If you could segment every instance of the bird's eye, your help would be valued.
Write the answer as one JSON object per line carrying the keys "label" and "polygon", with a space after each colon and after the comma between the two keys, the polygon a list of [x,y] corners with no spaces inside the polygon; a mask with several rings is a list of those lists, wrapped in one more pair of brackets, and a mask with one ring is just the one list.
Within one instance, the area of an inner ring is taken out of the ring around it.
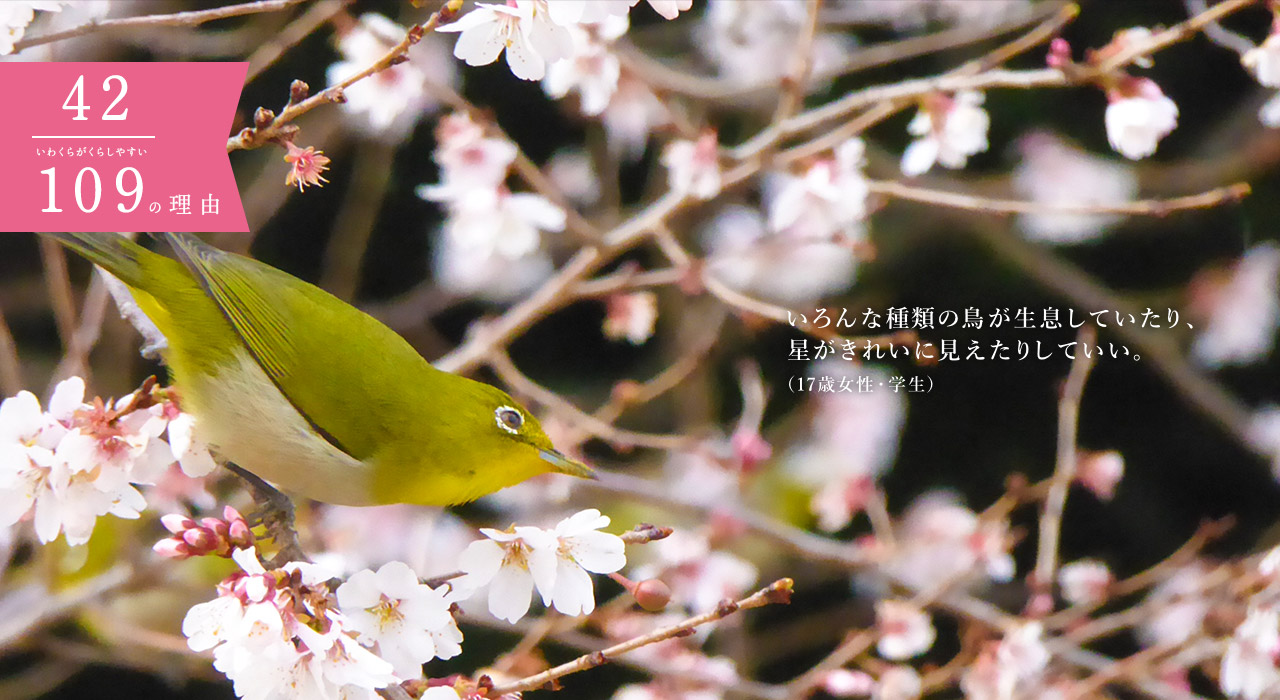
{"label": "bird's eye", "polygon": [[495,414],[497,425],[508,432],[517,435],[524,422],[524,418],[520,411],[514,408],[507,406],[503,406],[496,409]]}

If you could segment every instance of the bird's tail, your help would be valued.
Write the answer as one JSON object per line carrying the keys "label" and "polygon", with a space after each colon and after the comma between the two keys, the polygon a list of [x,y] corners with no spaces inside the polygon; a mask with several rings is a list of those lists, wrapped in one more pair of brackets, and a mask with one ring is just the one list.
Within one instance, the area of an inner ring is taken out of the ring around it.
{"label": "bird's tail", "polygon": [[146,288],[147,284],[143,266],[146,257],[156,255],[128,238],[114,233],[41,233],[40,235],[55,240],[95,264],[101,267],[131,287],[138,288]]}

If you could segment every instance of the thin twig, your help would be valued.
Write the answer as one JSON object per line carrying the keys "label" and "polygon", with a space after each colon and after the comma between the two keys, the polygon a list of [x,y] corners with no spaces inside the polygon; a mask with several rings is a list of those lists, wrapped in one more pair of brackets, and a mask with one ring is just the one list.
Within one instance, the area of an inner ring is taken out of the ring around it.
{"label": "thin twig", "polygon": [[789,604],[793,584],[792,580],[783,578],[749,596],[737,601],[725,601],[714,610],[653,631],[602,650],[587,654],[548,670],[511,683],[496,686],[487,694],[490,698],[540,688],[562,677],[608,663],[610,659],[642,647],[689,634],[698,627],[722,619],[739,611],[761,607],[772,604]]}
{"label": "thin twig", "polygon": [[[1246,36],[1227,29],[1216,20],[1206,24],[1203,29],[1204,36],[1215,44],[1233,51],[1242,57],[1249,51],[1255,48],[1255,44]],[[1183,0],[1189,15],[1193,16],[1205,13],[1208,9],[1207,3],[1203,0]]]}
{"label": "thin twig", "polygon": [[791,69],[785,79],[773,120],[779,122],[790,118],[802,104],[806,86],[808,85],[813,62],[813,46],[819,25],[819,21],[823,0],[808,0],[808,13],[793,52]]}
{"label": "thin twig", "polygon": [[1089,349],[1096,339],[1097,331],[1093,325],[1084,325],[1077,335],[1076,354],[1061,392],[1058,408],[1058,428],[1055,469],[1047,496],[1042,506],[1036,563],[1032,583],[1042,591],[1052,591],[1058,560],[1058,545],[1061,534],[1062,518],[1068,491],[1076,473],[1078,419],[1084,387],[1094,362],[1094,352]]}
{"label": "thin twig", "polygon": [[2,309],[0,309],[0,392],[6,396],[14,394],[21,390],[24,386],[20,362],[14,338],[5,318]]}
{"label": "thin twig", "polygon": [[534,401],[563,415],[574,425],[615,446],[623,448],[642,447],[666,450],[682,450],[690,447],[697,442],[692,436],[645,433],[619,428],[584,411],[557,393],[540,385],[522,373],[514,364],[506,353],[494,350],[489,360],[489,367],[517,393],[527,396]]}
{"label": "thin twig", "polygon": [[272,37],[270,41],[262,44],[246,59],[249,64],[245,80],[246,86],[272,65],[287,51],[296,45],[354,2],[356,0],[319,0]]}
{"label": "thin twig", "polygon": [[60,244],[51,238],[39,237],[40,252],[45,272],[45,281],[50,297],[50,303],[63,348],[68,353],[71,349],[76,323],[76,306],[73,289],[69,277],[65,252]]}
{"label": "thin twig", "polygon": [[426,22],[409,28],[404,38],[370,66],[337,84],[296,103],[292,102],[266,124],[262,126],[246,127],[227,141],[226,148],[228,153],[236,150],[256,148],[273,141],[289,137],[295,128],[290,125],[292,121],[321,105],[346,101],[344,90],[356,83],[391,67],[402,61],[409,50],[442,21],[447,21],[462,6],[462,0],[449,0],[442,9],[432,14]]}
{"label": "thin twig", "polygon": [[1068,214],[1111,214],[1161,216],[1177,211],[1210,208],[1238,202],[1251,193],[1250,185],[1242,182],[1197,194],[1166,199],[1151,199],[1112,205],[1044,203],[1029,201],[994,199],[980,196],[922,188],[891,181],[874,181],[869,184],[869,191],[895,198],[945,207],[995,214],[1035,213]]}
{"label": "thin twig", "polygon": [[141,27],[164,26],[194,26],[216,20],[246,15],[284,10],[305,0],[258,0],[251,2],[198,11],[182,12],[171,14],[96,20],[62,31],[23,39],[14,43],[14,53],[27,48],[103,31]]}

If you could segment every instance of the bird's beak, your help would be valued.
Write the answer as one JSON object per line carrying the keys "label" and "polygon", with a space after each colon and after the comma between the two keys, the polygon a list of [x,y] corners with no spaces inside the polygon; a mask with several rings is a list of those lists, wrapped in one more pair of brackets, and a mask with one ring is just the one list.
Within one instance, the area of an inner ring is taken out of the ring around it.
{"label": "bird's beak", "polygon": [[538,451],[542,459],[552,465],[553,471],[581,478],[594,480],[598,478],[594,471],[586,465],[571,459],[555,450],[542,449]]}

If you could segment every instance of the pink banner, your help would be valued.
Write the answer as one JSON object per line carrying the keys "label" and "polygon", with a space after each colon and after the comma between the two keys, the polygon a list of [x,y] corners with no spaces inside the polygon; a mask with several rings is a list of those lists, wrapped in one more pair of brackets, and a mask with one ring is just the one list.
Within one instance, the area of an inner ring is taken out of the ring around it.
{"label": "pink banner", "polygon": [[0,62],[0,92],[13,97],[0,113],[0,231],[124,231],[243,232],[249,230],[225,146],[248,63],[40,63]]}

